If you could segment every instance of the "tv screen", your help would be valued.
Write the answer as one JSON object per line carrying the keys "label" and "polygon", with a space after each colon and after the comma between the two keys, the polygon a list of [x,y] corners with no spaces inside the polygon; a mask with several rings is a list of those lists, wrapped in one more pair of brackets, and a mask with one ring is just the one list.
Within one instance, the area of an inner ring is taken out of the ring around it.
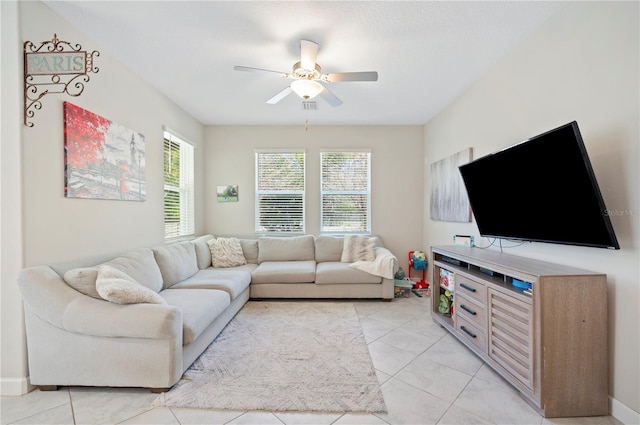
{"label": "tv screen", "polygon": [[486,237],[620,249],[578,127],[575,121],[562,126],[471,162],[459,167],[480,234]]}

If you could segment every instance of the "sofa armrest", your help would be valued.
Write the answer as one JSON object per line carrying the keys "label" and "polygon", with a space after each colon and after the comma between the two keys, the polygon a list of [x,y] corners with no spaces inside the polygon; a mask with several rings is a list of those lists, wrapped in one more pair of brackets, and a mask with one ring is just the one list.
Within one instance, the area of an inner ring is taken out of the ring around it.
{"label": "sofa armrest", "polygon": [[107,337],[172,338],[179,337],[182,341],[182,313],[177,307],[165,305],[149,304],[140,304],[120,305],[93,298],[80,293],[69,286],[57,273],[47,266],[39,266],[21,270],[18,281],[25,306],[32,313],[54,326],[67,331],[89,335]]}
{"label": "sofa armrest", "polygon": [[36,266],[22,270],[18,276],[18,283],[25,307],[47,322],[58,328],[63,328],[63,315],[66,308],[72,301],[86,295],[84,295],[72,288],[51,268],[47,266]]}

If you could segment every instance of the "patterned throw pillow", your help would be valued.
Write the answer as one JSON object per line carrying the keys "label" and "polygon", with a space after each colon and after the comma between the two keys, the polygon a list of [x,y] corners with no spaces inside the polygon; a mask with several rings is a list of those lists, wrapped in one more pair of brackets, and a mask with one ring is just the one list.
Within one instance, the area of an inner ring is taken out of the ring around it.
{"label": "patterned throw pillow", "polygon": [[104,299],[113,303],[122,304],[150,303],[155,304],[167,304],[165,300],[152,290],[140,284],[127,274],[112,266],[108,265],[102,265],[98,267],[98,272],[96,282],[96,289],[99,295]]}
{"label": "patterned throw pillow", "polygon": [[375,261],[375,253],[374,249],[376,244],[376,237],[371,237],[356,235],[346,235],[344,238],[343,252],[342,250],[341,262],[352,263],[358,261]]}
{"label": "patterned throw pillow", "polygon": [[208,241],[212,257],[212,267],[225,268],[243,265],[247,263],[243,253],[242,246],[239,239],[235,238],[216,238]]}

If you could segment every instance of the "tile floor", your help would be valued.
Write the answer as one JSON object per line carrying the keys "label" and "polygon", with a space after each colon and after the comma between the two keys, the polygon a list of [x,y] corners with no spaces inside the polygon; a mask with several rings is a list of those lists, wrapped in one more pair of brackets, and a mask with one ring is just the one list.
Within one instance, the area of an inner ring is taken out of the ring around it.
{"label": "tile floor", "polygon": [[359,316],[388,409],[386,414],[329,414],[222,411],[149,407],[156,396],[143,389],[126,389],[62,388],[55,392],[41,392],[37,390],[20,397],[2,397],[0,401],[0,418],[2,424],[155,424],[243,424],[276,425],[313,424],[317,425],[374,424],[503,424],[568,425],[597,424],[616,425],[621,423],[612,417],[547,419],[543,418],[524,402],[515,390],[458,341],[431,320],[428,297],[419,298],[414,295],[410,298],[394,300],[390,303],[377,301],[358,301],[354,303]]}

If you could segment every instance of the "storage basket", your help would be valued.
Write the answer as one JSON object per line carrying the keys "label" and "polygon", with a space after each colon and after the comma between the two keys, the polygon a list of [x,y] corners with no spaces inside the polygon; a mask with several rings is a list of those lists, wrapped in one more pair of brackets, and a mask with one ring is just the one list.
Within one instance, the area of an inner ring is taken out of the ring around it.
{"label": "storage basket", "polygon": [[427,261],[425,260],[416,260],[414,257],[412,267],[416,270],[425,270],[427,266]]}

